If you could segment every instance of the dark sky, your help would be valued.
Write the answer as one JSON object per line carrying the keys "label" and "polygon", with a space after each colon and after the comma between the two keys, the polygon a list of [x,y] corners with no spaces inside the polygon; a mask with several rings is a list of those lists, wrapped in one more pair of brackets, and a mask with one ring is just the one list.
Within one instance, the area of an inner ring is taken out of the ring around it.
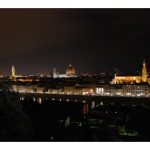
{"label": "dark sky", "polygon": [[11,65],[15,65],[16,69],[19,74],[25,74],[48,73],[55,67],[59,73],[64,73],[67,66],[71,63],[75,68],[77,73],[83,73],[90,72],[88,73],[107,71],[116,68],[122,71],[133,71],[140,70],[143,58],[145,58],[149,68],[150,64],[150,57],[149,53],[150,49],[150,9],[1,9],[0,12],[0,72],[4,74],[10,74]]}

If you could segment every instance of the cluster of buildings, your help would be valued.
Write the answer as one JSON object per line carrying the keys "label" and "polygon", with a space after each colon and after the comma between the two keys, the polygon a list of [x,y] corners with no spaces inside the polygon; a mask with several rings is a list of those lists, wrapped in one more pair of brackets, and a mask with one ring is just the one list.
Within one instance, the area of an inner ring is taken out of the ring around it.
{"label": "cluster of buildings", "polygon": [[[61,82],[62,86],[57,88],[53,87],[48,87],[44,85],[43,86],[39,86],[40,79],[36,76],[26,76],[18,75],[17,76],[16,71],[14,66],[12,66],[12,73],[10,79],[12,82],[12,90],[17,92],[24,93],[33,93],[52,94],[56,94],[85,95],[107,96],[130,96],[141,97],[139,96],[149,97],[150,95],[150,78],[148,74],[145,61],[143,61],[143,65],[141,75],[130,75],[124,76],[116,74],[110,83],[111,84],[98,84],[94,83],[86,84],[80,83],[78,84],[74,82],[71,86],[66,84],[68,82]],[[66,69],[66,73],[64,74],[58,74],[54,68],[53,70],[52,77],[54,80],[58,78],[62,78],[66,81],[71,77],[76,77],[74,78],[75,82],[78,78],[75,74],[75,69],[71,66],[73,65],[69,65]],[[45,84],[46,83],[49,82],[53,82],[53,80],[46,80]],[[38,84],[33,84],[33,82],[35,82]]]}
{"label": "cluster of buildings", "polygon": [[53,68],[52,77],[55,78],[65,78],[72,77],[76,77],[75,72],[74,66],[73,68],[71,64],[66,68],[66,73],[64,74],[59,74],[56,70],[56,68]]}
{"label": "cluster of buildings", "polygon": [[[29,82],[38,81],[40,80],[38,79],[44,76],[42,75],[38,76],[40,77],[36,76],[32,76],[34,75],[30,76],[25,76],[16,74],[16,71],[15,66],[12,66],[10,79],[13,81]],[[60,73],[56,72],[56,70],[54,67],[52,74],[52,76],[50,77],[55,78],[65,78],[76,77],[75,72],[74,66],[73,68],[71,64],[66,68],[66,73],[64,74],[58,74]]]}
{"label": "cluster of buildings", "polygon": [[129,96],[138,97],[140,96],[145,97],[149,97],[150,95],[150,87],[147,85],[117,85],[119,86],[109,85],[98,86],[94,85],[81,85],[69,86],[65,86],[62,88],[48,88],[48,89],[44,87],[40,87],[37,85],[12,85],[12,90],[17,92],[24,93],[31,93],[48,94],[58,94],[75,95],[86,95],[107,96]]}

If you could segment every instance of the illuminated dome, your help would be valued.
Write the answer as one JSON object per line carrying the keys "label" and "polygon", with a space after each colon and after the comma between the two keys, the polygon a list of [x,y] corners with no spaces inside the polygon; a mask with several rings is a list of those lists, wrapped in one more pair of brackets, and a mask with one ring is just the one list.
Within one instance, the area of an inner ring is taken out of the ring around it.
{"label": "illuminated dome", "polygon": [[66,71],[66,75],[69,76],[74,76],[75,74],[75,70],[71,65],[71,64],[67,67]]}

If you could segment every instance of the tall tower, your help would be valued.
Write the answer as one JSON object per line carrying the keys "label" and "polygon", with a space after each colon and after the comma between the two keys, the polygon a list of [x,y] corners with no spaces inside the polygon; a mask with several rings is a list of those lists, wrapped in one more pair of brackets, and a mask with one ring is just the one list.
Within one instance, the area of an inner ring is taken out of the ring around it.
{"label": "tall tower", "polygon": [[147,74],[146,63],[144,59],[143,63],[142,74],[142,82],[147,82],[148,72]]}
{"label": "tall tower", "polygon": [[12,71],[11,69],[12,73],[12,77],[16,77],[16,75],[15,66],[12,66]]}
{"label": "tall tower", "polygon": [[56,79],[57,75],[56,68],[53,68],[52,74],[54,79],[55,77]]}

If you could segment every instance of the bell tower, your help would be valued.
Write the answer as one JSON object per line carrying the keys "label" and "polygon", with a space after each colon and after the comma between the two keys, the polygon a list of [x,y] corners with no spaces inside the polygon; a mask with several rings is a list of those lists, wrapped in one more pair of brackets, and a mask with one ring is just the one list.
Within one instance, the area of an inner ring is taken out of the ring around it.
{"label": "bell tower", "polygon": [[12,71],[11,69],[12,75],[12,77],[16,77],[16,75],[15,66],[12,66]]}
{"label": "bell tower", "polygon": [[144,59],[143,63],[142,74],[142,82],[147,82],[148,73],[147,72],[146,63]]}

